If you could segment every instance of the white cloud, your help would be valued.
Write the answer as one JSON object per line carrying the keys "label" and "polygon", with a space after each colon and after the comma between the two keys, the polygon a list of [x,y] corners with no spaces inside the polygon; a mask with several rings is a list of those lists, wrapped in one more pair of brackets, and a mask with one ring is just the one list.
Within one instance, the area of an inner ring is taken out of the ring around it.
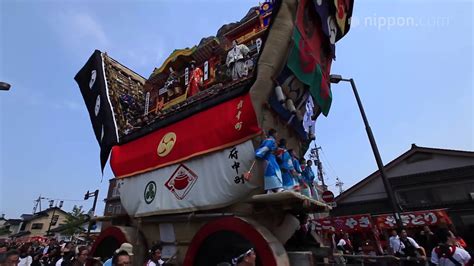
{"label": "white cloud", "polygon": [[70,25],[72,28],[72,33],[77,36],[81,39],[85,41],[86,40],[90,41],[91,40],[95,40],[99,45],[104,46],[108,44],[108,40],[105,33],[100,24],[89,15],[87,14],[73,14],[70,18]]}
{"label": "white cloud", "polygon": [[69,11],[61,13],[51,16],[50,20],[53,30],[56,31],[59,36],[61,42],[68,48],[72,50],[81,50],[86,49],[90,50],[91,47],[104,49],[108,48],[109,40],[101,24],[94,17],[89,14]]}
{"label": "white cloud", "polygon": [[136,42],[120,42],[121,46],[120,49],[117,48],[112,51],[108,51],[110,56],[118,61],[146,78],[149,76],[155,67],[159,67],[169,55],[168,48],[170,46],[154,36],[141,35],[138,33],[138,35],[142,41]]}
{"label": "white cloud", "polygon": [[74,112],[79,111],[84,111],[85,109],[85,107],[77,102],[72,101],[68,100],[63,100],[65,101],[60,101],[55,103],[52,105],[55,109],[62,110],[70,111]]}

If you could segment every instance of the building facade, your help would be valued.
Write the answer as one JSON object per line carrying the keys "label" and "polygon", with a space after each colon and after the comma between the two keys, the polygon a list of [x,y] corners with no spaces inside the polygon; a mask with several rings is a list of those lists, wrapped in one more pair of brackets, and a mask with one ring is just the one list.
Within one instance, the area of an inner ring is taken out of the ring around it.
{"label": "building facade", "polygon": [[[413,144],[411,149],[384,166],[390,186],[395,196],[396,203],[403,212],[436,209],[446,209],[458,233],[473,244],[474,238],[474,152],[432,148],[420,147]],[[361,214],[369,213],[373,215],[393,212],[378,170],[347,190],[336,198],[337,206],[330,214],[334,216]]]}
{"label": "building facade", "polygon": [[118,183],[116,179],[110,179],[109,182],[109,187],[106,200],[105,198],[104,201],[105,203],[104,216],[114,216],[126,214],[126,213],[120,201],[120,183],[119,181]]}
{"label": "building facade", "polygon": [[102,221],[102,229],[105,229],[111,225],[115,223],[123,222],[127,223],[128,219],[128,216],[120,201],[120,184],[119,180],[115,179],[109,179],[109,186],[107,196],[104,200],[105,203],[104,216],[108,218]]}
{"label": "building facade", "polygon": [[52,207],[40,212],[36,213],[32,215],[22,215],[22,219],[19,228],[18,232],[9,236],[10,238],[31,237],[42,237],[47,235],[49,231],[65,224],[69,214],[61,209],[57,207]]}

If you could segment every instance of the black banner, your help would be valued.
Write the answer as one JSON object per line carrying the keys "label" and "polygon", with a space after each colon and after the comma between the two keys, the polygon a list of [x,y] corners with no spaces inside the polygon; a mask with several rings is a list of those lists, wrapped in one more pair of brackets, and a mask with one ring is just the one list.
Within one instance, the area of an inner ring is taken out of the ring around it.
{"label": "black banner", "polygon": [[96,138],[101,148],[100,156],[102,173],[108,159],[112,146],[118,143],[119,139],[112,109],[108,96],[105,75],[103,67],[103,62],[102,53],[96,49],[82,69],[76,74],[75,79],[78,84],[88,110]]}

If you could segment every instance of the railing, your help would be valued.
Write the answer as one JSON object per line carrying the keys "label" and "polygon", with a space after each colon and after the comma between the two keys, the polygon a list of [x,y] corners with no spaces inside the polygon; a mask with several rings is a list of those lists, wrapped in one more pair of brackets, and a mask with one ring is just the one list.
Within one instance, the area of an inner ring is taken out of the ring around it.
{"label": "railing", "polygon": [[350,255],[346,254],[334,253],[332,262],[316,262],[315,266],[316,265],[370,265],[387,265],[400,266],[407,265],[412,262],[418,262],[418,265],[428,265],[429,258],[407,257],[398,257],[391,255]]}

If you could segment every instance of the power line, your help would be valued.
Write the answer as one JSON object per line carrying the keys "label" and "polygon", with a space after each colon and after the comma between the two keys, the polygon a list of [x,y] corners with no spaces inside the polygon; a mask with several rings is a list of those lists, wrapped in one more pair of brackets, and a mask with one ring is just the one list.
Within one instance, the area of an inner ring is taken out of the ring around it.
{"label": "power line", "polygon": [[53,198],[49,199],[52,200],[67,201],[75,202],[82,201],[86,201],[83,199],[51,199]]}
{"label": "power line", "polygon": [[324,148],[323,150],[321,146],[321,149],[323,156],[327,162],[331,171],[332,171],[335,177],[339,176],[338,175],[334,168],[333,169],[332,165],[329,160],[324,151]]}
{"label": "power line", "polygon": [[33,214],[37,212],[39,206],[39,211],[42,211],[42,201],[45,200],[49,201],[49,202],[53,201],[72,202],[83,202],[86,200],[82,199],[70,199],[52,198],[39,196],[36,200],[34,200]]}

